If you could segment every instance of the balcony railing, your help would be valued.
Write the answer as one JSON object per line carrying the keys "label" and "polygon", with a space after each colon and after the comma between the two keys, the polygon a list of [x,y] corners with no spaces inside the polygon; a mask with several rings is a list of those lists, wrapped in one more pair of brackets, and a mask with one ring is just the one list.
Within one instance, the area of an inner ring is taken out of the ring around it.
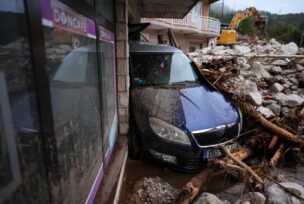
{"label": "balcony railing", "polygon": [[193,30],[200,33],[210,32],[218,35],[220,32],[220,21],[217,19],[209,17],[203,16],[198,15],[192,12],[190,12],[182,19],[178,19],[158,18],[142,18],[141,21],[144,22],[148,22],[169,27],[173,29],[175,28],[180,29]]}

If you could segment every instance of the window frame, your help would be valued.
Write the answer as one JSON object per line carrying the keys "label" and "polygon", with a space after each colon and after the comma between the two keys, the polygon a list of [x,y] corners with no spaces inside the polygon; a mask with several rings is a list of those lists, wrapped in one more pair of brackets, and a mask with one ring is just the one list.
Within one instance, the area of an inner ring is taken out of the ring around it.
{"label": "window frame", "polygon": [[[54,196],[58,193],[53,194],[52,189],[57,189],[60,184],[60,178],[58,170],[58,161],[56,145],[56,138],[53,111],[52,111],[50,82],[48,70],[46,69],[47,65],[45,41],[42,21],[41,0],[24,0],[25,14],[27,16],[29,39],[29,43],[30,47],[32,64],[34,75],[35,90],[37,94],[37,100],[39,115],[39,121],[41,125],[41,139],[46,169],[47,180],[49,185],[48,189],[50,202],[56,202],[60,196]],[[97,59],[99,56],[99,46],[100,40],[99,35],[100,35],[98,26],[100,25],[115,34],[116,33],[115,24],[115,1],[113,1],[114,22],[113,23],[107,20],[96,8],[96,0],[94,0],[94,7],[82,0],[58,0],[68,6],[77,12],[89,18],[95,22],[96,30],[96,45]],[[102,115],[102,109],[103,111],[101,93],[102,80],[100,71],[101,67],[99,60],[97,60],[98,81],[99,87],[100,119],[103,120]],[[116,51],[114,43],[114,61],[116,88],[115,90],[117,95]],[[116,113],[118,116],[118,97],[116,97]],[[101,121],[101,129],[103,132],[103,126]],[[103,136],[102,138],[102,145],[103,143]],[[103,162],[105,165],[105,160]]]}

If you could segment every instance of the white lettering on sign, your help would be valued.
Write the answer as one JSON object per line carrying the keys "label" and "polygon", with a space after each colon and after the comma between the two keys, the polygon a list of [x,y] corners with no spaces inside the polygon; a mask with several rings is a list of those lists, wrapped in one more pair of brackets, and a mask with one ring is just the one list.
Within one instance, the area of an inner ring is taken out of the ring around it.
{"label": "white lettering on sign", "polygon": [[60,10],[56,8],[54,8],[53,14],[54,18],[53,16],[55,22],[62,25],[62,26],[71,28],[76,30],[80,30],[82,32],[86,32],[87,30],[87,24],[85,20],[81,19],[70,14],[62,10]]}
{"label": "white lettering on sign", "polygon": [[100,35],[101,38],[104,39],[111,39],[111,35],[110,34],[105,32],[101,30]]}

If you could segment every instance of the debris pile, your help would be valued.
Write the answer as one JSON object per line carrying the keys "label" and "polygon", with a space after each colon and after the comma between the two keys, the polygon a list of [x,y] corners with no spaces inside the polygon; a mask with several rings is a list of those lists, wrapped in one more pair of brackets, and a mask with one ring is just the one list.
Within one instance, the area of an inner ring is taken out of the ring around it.
{"label": "debris pile", "polygon": [[[269,42],[257,40],[250,43],[245,43],[231,47],[218,46],[213,49],[207,48],[188,54],[198,66],[202,74],[218,89],[237,104],[243,113],[244,126],[242,136],[237,143],[253,152],[254,160],[251,153],[241,157],[239,152],[231,152],[223,146],[221,148],[227,157],[223,159],[209,160],[210,169],[221,169],[228,173],[237,172],[244,180],[248,194],[244,195],[238,203],[248,202],[253,203],[266,203],[264,192],[267,197],[267,203],[304,203],[304,196],[303,187],[295,183],[279,181],[272,178],[271,173],[283,158],[294,165],[298,163],[303,165],[304,159],[303,151],[304,147],[304,54],[303,48],[298,48],[296,44],[292,42],[285,45],[281,44],[272,38]],[[212,171],[206,169],[186,184],[175,203],[192,203],[198,192],[202,191],[205,181],[201,178],[213,176]],[[201,180],[202,186],[195,186],[196,179]],[[284,200],[278,200],[278,195],[285,196]],[[251,158],[251,162],[243,162],[247,157]],[[252,200],[252,198],[259,200],[259,202]]]}
{"label": "debris pile", "polygon": [[[227,46],[218,46],[213,49],[205,48],[189,54],[190,56],[202,70],[203,74],[208,75],[212,64],[220,65],[220,67],[213,67],[212,71],[218,71],[219,77],[223,77],[226,81],[222,81],[222,85],[228,92],[230,88],[237,92],[237,94],[246,97],[251,104],[255,106],[260,113],[267,118],[271,118],[283,116],[293,116],[295,108],[303,106],[304,99],[304,59],[294,58],[304,53],[303,49],[299,49],[296,44],[292,42],[285,45],[281,44],[272,38],[269,42],[263,41],[259,41],[251,44],[247,43],[236,45],[231,48]],[[236,74],[228,78],[221,76],[231,70],[235,68]],[[275,57],[268,57],[258,58],[259,54],[273,55]],[[233,59],[233,64],[218,63]],[[299,113],[303,116],[304,109]]]}
{"label": "debris pile", "polygon": [[128,203],[137,204],[145,203],[150,204],[160,204],[160,203],[164,204],[169,203],[167,204],[174,202],[179,192],[179,190],[178,190],[173,187],[167,182],[159,177],[155,177],[151,178],[145,177],[137,182],[134,187],[134,192],[130,197]]}
{"label": "debris pile", "polygon": [[[304,94],[304,49],[291,42],[285,45],[279,43],[274,38],[269,41],[257,40],[229,47],[223,46],[218,46],[213,49],[206,48],[188,54],[198,66],[202,74],[207,78],[210,83],[238,105],[243,114],[243,130],[237,142],[239,147],[231,151],[224,146],[219,146],[226,157],[215,159],[210,159],[207,164],[208,168],[204,169],[194,177],[179,191],[158,178],[145,178],[137,183],[130,203],[197,203],[216,203],[220,204],[235,203],[304,203],[304,191],[303,187],[304,181]],[[210,178],[217,175],[221,171],[241,181],[242,189],[234,196],[225,196],[224,192],[213,194],[203,192]],[[282,170],[287,166],[295,172]],[[285,175],[293,175],[289,178]],[[142,202],[135,202],[136,199]]]}

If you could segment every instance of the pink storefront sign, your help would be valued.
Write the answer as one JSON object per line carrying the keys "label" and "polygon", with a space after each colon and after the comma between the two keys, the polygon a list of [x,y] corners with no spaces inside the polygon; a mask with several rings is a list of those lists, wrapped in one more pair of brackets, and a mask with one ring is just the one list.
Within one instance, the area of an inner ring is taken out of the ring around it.
{"label": "pink storefront sign", "polygon": [[78,13],[69,7],[65,5],[57,0],[41,0],[42,21],[43,25],[57,28],[70,32],[75,33],[89,37],[94,38],[96,38],[96,34],[95,23],[94,21]]}
{"label": "pink storefront sign", "polygon": [[99,39],[106,42],[114,43],[115,39],[115,37],[114,33],[111,32],[105,28],[101,26],[99,26]]}

